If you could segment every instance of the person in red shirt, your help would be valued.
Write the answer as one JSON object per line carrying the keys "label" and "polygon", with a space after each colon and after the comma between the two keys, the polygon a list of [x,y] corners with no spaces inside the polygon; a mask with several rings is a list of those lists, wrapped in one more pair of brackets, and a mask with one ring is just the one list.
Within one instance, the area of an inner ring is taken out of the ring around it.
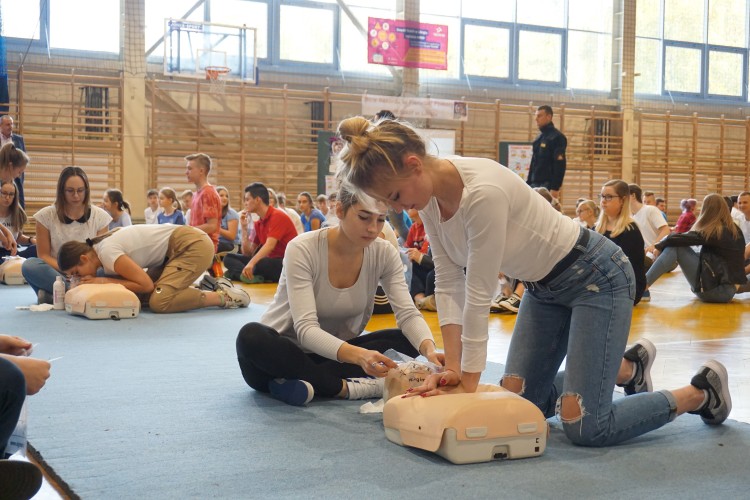
{"label": "person in red shirt", "polygon": [[[242,254],[227,254],[224,259],[224,265],[227,270],[224,276],[233,280],[240,280],[248,283],[269,282],[278,282],[281,274],[286,246],[298,233],[291,219],[284,211],[276,209],[269,205],[269,192],[264,184],[257,182],[247,186],[244,191],[245,209],[239,218],[243,236],[241,248]],[[254,235],[251,240],[248,236],[253,234],[250,229],[251,216],[254,212],[259,218],[254,224]]]}
{"label": "person in red shirt", "polygon": [[429,311],[436,311],[434,292],[435,284],[435,276],[434,265],[429,248],[429,244],[422,221],[417,210],[413,208],[407,211],[412,223],[405,244],[407,258],[412,261],[412,275],[410,285],[410,292],[418,308]]}
{"label": "person in red shirt", "polygon": [[193,197],[190,213],[189,225],[200,229],[209,235],[214,245],[214,252],[217,252],[222,208],[220,198],[215,188],[209,183],[207,178],[210,172],[212,160],[209,156],[203,153],[196,153],[185,157],[186,162],[186,176],[188,181],[194,183],[197,191]]}

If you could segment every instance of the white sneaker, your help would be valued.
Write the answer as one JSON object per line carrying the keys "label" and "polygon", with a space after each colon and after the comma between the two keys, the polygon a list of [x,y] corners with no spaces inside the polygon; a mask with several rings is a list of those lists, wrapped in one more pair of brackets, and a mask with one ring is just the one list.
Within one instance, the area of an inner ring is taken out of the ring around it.
{"label": "white sneaker", "polygon": [[372,399],[383,398],[384,384],[385,378],[376,378],[362,377],[360,378],[354,378],[346,379],[349,400]]}
{"label": "white sneaker", "polygon": [[224,296],[224,303],[223,307],[227,309],[243,308],[248,306],[251,301],[249,294],[243,289],[239,287],[222,285],[220,284],[217,292]]}

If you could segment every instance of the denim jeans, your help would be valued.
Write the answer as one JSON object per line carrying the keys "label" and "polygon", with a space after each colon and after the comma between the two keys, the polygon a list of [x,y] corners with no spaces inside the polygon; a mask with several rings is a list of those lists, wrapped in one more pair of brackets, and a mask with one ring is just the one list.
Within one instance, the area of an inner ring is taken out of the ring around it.
{"label": "denim jeans", "polygon": [[673,268],[675,263],[679,264],[687,281],[690,285],[692,292],[702,301],[712,303],[726,303],[732,300],[736,292],[736,288],[733,284],[720,285],[713,289],[703,292],[700,291],[699,275],[699,264],[700,258],[699,253],[695,252],[692,247],[670,247],[665,248],[663,252],[660,254],[646,274],[647,284],[649,286],[655,282],[659,277]]}
{"label": "denim jeans", "polygon": [[41,288],[52,295],[53,292],[53,285],[57,276],[65,276],[57,271],[46,262],[40,258],[30,258],[22,263],[22,274],[27,282],[32,287],[35,296]]}
{"label": "denim jeans", "polygon": [[[566,270],[546,284],[529,282],[520,307],[508,354],[505,377],[520,377],[523,382],[522,396],[536,404],[547,417],[553,417],[558,409],[558,399],[565,395],[577,396],[582,417],[562,422],[565,433],[573,443],[588,446],[608,446],[638,436],[663,425],[673,419],[676,406],[671,393],[648,393],[635,395],[613,401],[613,391],[628,337],[635,294],[635,277],[628,259],[617,245],[592,231],[585,252]],[[566,371],[557,372],[567,355]]]}
{"label": "denim jeans", "polygon": [[20,369],[12,362],[4,358],[0,358],[0,459],[4,458],[4,451],[18,421],[22,406],[26,396],[26,385],[24,376]]}

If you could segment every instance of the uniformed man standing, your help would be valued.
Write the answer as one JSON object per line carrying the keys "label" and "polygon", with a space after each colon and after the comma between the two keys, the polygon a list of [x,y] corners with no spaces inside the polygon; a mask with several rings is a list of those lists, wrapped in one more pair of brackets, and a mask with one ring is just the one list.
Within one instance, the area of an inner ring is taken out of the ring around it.
{"label": "uniformed man standing", "polygon": [[546,104],[538,107],[535,115],[535,119],[540,132],[539,136],[533,142],[533,151],[527,183],[530,187],[544,187],[548,189],[554,198],[559,198],[559,191],[562,185],[566,169],[566,156],[567,138],[552,124],[553,114],[552,108]]}

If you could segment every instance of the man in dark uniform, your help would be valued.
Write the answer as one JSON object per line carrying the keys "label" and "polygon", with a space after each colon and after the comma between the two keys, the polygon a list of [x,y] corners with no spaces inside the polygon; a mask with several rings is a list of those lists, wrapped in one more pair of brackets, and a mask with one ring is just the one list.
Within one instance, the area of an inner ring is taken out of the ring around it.
{"label": "man in dark uniform", "polygon": [[554,198],[559,198],[559,191],[562,185],[566,169],[566,155],[567,139],[552,123],[553,113],[552,108],[546,104],[538,107],[535,115],[535,119],[540,132],[539,136],[533,142],[533,151],[527,184],[532,187],[544,187],[548,189]]}

